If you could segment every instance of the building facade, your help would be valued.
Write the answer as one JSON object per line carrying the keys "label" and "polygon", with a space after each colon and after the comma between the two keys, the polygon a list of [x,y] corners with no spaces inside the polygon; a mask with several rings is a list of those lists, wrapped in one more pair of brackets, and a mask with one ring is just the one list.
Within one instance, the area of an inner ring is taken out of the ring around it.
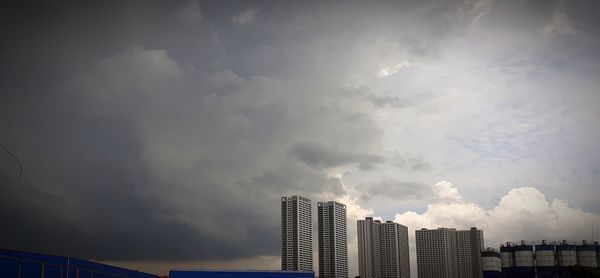
{"label": "building facade", "polygon": [[400,278],[406,278],[410,277],[410,267],[408,237],[408,227],[390,221],[382,222],[367,216],[366,220],[357,220],[357,229],[359,250],[358,254],[359,258],[359,273],[360,277],[371,278],[389,277]]}
{"label": "building facade", "polygon": [[391,221],[387,221],[380,224],[381,262],[381,267],[382,277],[386,278],[390,277],[399,278],[410,278],[410,265],[408,239],[408,229],[406,226],[395,223]]}
{"label": "building facade", "polygon": [[281,232],[282,236],[281,253],[281,269],[292,271],[313,271],[312,244],[312,207],[310,199],[301,196],[281,197]]}
{"label": "building facade", "polygon": [[469,230],[456,230],[452,228],[422,229],[416,231],[417,259],[417,263],[418,273],[420,278],[452,278],[456,277],[465,278],[482,278],[483,276],[481,257],[481,252],[484,251],[484,236],[483,231],[473,227]]}
{"label": "building facade", "polygon": [[374,278],[379,276],[377,275],[381,263],[379,246],[379,225],[382,221],[374,220],[372,217],[368,217],[364,220],[358,220],[357,223],[358,248],[359,266],[359,276],[362,278]]}
{"label": "building facade", "polygon": [[423,229],[416,231],[417,270],[419,278],[458,278],[457,260],[456,229],[441,228],[435,229]]}
{"label": "building facade", "polygon": [[483,231],[473,227],[469,230],[462,230],[456,231],[457,262],[458,277],[465,278],[482,278],[481,257],[481,252],[484,251],[484,244]]}
{"label": "building facade", "polygon": [[341,277],[345,278],[348,277],[348,263],[347,236],[346,205],[333,201],[317,203],[318,225],[319,277]]}

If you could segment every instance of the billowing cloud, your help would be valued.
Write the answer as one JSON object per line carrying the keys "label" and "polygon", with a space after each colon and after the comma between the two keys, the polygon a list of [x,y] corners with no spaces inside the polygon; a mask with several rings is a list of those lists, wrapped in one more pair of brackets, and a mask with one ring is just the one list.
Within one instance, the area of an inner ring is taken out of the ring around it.
{"label": "billowing cloud", "polygon": [[412,245],[412,266],[416,270],[414,245],[414,233],[416,229],[444,227],[462,229],[477,227],[484,230],[485,242],[487,246],[498,248],[502,242],[517,242],[521,240],[560,240],[564,239],[573,240],[592,240],[590,232],[592,225],[600,226],[600,216],[570,206],[567,202],[557,198],[549,200],[544,194],[534,187],[526,187],[514,188],[501,198],[498,204],[490,209],[486,209],[477,204],[463,199],[455,186],[445,180],[432,186],[438,200],[428,205],[426,210],[421,213],[411,211],[396,214],[395,221],[408,226]]}

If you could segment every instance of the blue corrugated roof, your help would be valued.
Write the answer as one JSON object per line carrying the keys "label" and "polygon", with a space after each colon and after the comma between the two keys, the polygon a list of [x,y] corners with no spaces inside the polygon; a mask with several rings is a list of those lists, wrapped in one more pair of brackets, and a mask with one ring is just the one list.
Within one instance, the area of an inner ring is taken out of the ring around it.
{"label": "blue corrugated roof", "polygon": [[32,271],[32,275],[23,277],[36,277],[43,263],[48,269],[56,269],[58,277],[66,277],[66,270],[68,265],[70,274],[79,270],[89,273],[107,274],[118,277],[153,278],[157,278],[159,276],[134,270],[123,268],[71,257],[50,255],[37,253],[9,250],[7,249],[0,249],[0,259],[7,262],[6,268],[0,269],[0,277],[11,277],[6,273],[13,273],[15,267],[18,269],[20,265]]}
{"label": "blue corrugated roof", "polygon": [[314,278],[314,272],[310,271],[293,271],[271,270],[230,270],[208,269],[174,269],[170,271],[170,278],[244,278],[242,277],[249,278]]}

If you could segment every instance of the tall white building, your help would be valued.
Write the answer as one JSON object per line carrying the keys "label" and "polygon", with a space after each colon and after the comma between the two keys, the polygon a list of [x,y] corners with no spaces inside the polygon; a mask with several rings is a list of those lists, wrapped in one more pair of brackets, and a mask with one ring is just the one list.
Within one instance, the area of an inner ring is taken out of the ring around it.
{"label": "tall white building", "polygon": [[379,224],[382,223],[378,220],[373,220],[372,217],[368,217],[364,220],[358,220],[357,223],[358,248],[359,266],[359,276],[362,278],[372,278],[379,277],[381,266],[379,235]]}
{"label": "tall white building", "polygon": [[398,278],[410,278],[410,267],[408,237],[408,227],[389,221],[383,223],[368,216],[366,219],[357,221],[358,228],[359,262],[359,273],[360,277],[369,278],[391,277]]}
{"label": "tall white building", "polygon": [[281,197],[281,228],[282,233],[281,266],[282,270],[305,271],[313,271],[312,244],[312,221],[311,200],[307,198],[299,196]]}
{"label": "tall white building", "polygon": [[416,242],[417,260],[418,278],[459,278],[457,270],[456,247],[456,230],[447,228],[429,229],[416,230]]}
{"label": "tall white building", "polygon": [[484,242],[483,231],[473,227],[469,230],[459,230],[444,228],[437,229],[426,229],[416,230],[417,263],[418,275],[421,278],[482,278],[483,274],[481,266],[481,253],[484,249],[483,242]]}
{"label": "tall white building", "polygon": [[348,264],[346,206],[343,204],[333,201],[317,203],[318,213],[318,226],[319,278],[341,277],[344,278],[348,277]]}
{"label": "tall white building", "polygon": [[406,226],[389,221],[385,221],[387,222],[379,224],[380,228],[381,256],[381,269],[382,273],[381,277],[388,278],[410,278],[410,265],[408,239],[408,229]]}
{"label": "tall white building", "polygon": [[474,227],[469,230],[462,230],[456,231],[457,261],[458,277],[465,278],[482,278],[483,274],[481,266],[481,252],[484,251],[484,244],[483,231]]}

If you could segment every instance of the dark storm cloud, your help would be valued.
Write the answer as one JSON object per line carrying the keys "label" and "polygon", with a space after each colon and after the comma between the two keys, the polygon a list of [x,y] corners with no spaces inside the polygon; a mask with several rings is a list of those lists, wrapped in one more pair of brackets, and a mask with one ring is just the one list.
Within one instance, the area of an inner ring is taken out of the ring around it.
{"label": "dark storm cloud", "polygon": [[[353,173],[378,175],[386,162],[411,174],[422,174],[442,164],[404,152],[384,161],[383,131],[376,118],[396,117],[384,109],[407,110],[435,98],[433,94],[443,89],[428,78],[444,74],[418,67],[418,61],[430,62],[443,55],[448,40],[465,38],[466,29],[480,26],[513,34],[517,30],[540,33],[557,12],[556,3],[546,4],[542,1],[461,1],[327,2],[214,2],[192,1],[146,1],[142,3],[117,1],[81,2],[2,2],[0,9],[0,141],[23,162],[24,175],[17,179],[13,159],[0,153],[0,218],[9,220],[0,231],[0,246],[107,260],[227,260],[279,254],[279,199],[281,195],[300,194],[331,199],[349,194],[352,184],[328,173],[339,166],[349,167]],[[568,40],[527,58],[518,57],[501,64],[492,65],[507,68],[531,62],[553,68],[575,67],[573,60],[598,61],[596,17],[579,2],[567,2],[560,12],[570,17],[573,29],[585,32],[593,43],[580,44],[570,51]],[[372,183],[359,193],[368,197],[384,195],[395,200],[426,200],[432,189],[418,182],[403,182],[404,178]],[[347,87],[360,87],[361,81],[376,79],[379,70],[405,64],[407,75],[396,74],[400,85],[387,91],[348,93]],[[426,134],[452,131],[425,111],[419,113],[411,128],[428,127]],[[570,36],[572,32],[561,22],[550,35]],[[432,110],[444,113],[443,98]],[[391,138],[394,144],[404,144],[404,138]],[[517,56],[507,49],[505,56]]]}
{"label": "dark storm cloud", "polygon": [[[292,83],[261,76],[260,72],[252,73],[243,65],[227,67],[237,61],[237,55],[251,55],[255,49],[252,42],[235,48],[222,32],[232,27],[230,22],[218,22],[219,15],[230,17],[244,10],[246,6],[216,7],[212,4],[198,5],[193,2],[152,2],[139,6],[133,3],[111,2],[90,5],[79,3],[4,3],[2,10],[2,48],[0,120],[2,142],[23,160],[26,175],[19,179],[15,178],[13,163],[2,159],[1,177],[0,215],[12,223],[0,231],[0,246],[8,248],[23,249],[99,259],[231,259],[278,254],[278,199],[285,194],[325,193],[333,196],[345,193],[338,179],[331,179],[322,171],[307,167],[288,154],[301,134],[314,134],[315,144],[321,145],[329,139],[338,141],[343,150],[353,146],[360,150],[367,148],[380,135],[368,115],[339,106],[334,102],[314,102],[314,96],[333,98],[339,92],[328,85],[315,84],[301,88]],[[323,159],[328,166],[344,162],[377,163],[377,156],[354,153],[328,152]],[[318,154],[313,154],[314,163],[322,163]],[[302,94],[305,88],[315,93]],[[218,32],[214,24],[223,24]],[[235,74],[237,69],[246,75]]]}
{"label": "dark storm cloud", "polygon": [[384,161],[381,157],[374,155],[362,153],[357,153],[347,150],[340,150],[334,147],[329,147],[313,143],[298,143],[293,146],[291,153],[300,160],[313,167],[318,168],[326,168],[338,166],[351,163],[359,163],[362,168],[368,169],[371,165]]}

